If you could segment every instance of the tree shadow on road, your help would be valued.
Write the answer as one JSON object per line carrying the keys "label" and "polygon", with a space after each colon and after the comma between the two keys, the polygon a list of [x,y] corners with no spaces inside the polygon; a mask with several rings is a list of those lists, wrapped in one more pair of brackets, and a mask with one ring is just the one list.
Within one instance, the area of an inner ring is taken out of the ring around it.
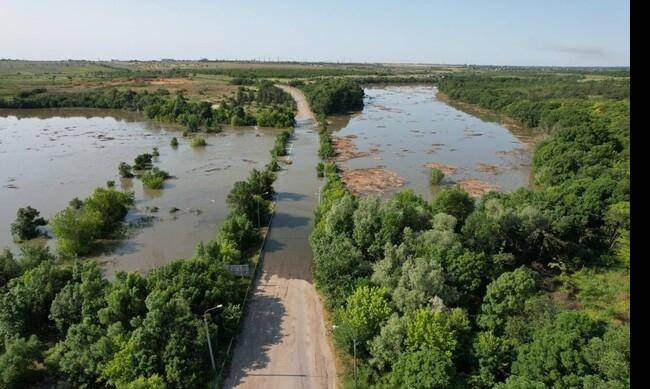
{"label": "tree shadow on road", "polygon": [[298,201],[306,198],[307,196],[303,194],[291,192],[279,192],[277,198],[279,200],[283,200]]}
{"label": "tree shadow on road", "polygon": [[286,310],[282,303],[280,298],[273,296],[275,285],[267,285],[266,287],[269,293],[256,293],[247,306],[243,329],[235,343],[235,349],[228,376],[224,384],[224,388],[232,388],[240,384],[248,371],[266,368],[270,360],[267,353],[272,346],[281,342],[283,337],[282,326]]}
{"label": "tree shadow on road", "polygon": [[279,212],[274,216],[271,228],[294,228],[301,227],[305,226],[309,224],[311,219],[307,217],[298,216],[294,216],[286,213]]}

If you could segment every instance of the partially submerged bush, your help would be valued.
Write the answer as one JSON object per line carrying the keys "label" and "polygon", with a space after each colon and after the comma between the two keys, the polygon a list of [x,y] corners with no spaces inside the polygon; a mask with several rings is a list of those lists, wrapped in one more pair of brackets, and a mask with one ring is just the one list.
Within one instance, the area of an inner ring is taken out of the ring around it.
{"label": "partially submerged bush", "polygon": [[190,142],[191,147],[203,147],[207,145],[207,144],[204,138],[202,137],[194,137],[193,139],[192,137],[191,144]]}
{"label": "partially submerged bush", "polygon": [[120,177],[125,178],[129,178],[133,177],[132,168],[130,165],[125,162],[121,162],[118,166],[118,170]]}
{"label": "partially submerged bush", "polygon": [[161,189],[166,179],[169,178],[169,174],[165,171],[157,168],[153,168],[144,174],[141,179],[143,184],[146,188],[153,189]]}
{"label": "partially submerged bush", "polygon": [[177,138],[175,137],[174,136],[171,140],[170,145],[175,148],[178,147],[179,143]]}
{"label": "partially submerged bush", "polygon": [[81,256],[88,253],[94,240],[107,237],[113,232],[127,214],[128,208],[134,201],[134,195],[130,192],[121,192],[114,189],[101,187],[94,190],[92,195],[85,199],[79,207],[71,206],[56,214],[49,223],[54,234],[58,240],[58,250],[61,255],[66,258]]}
{"label": "partially submerged bush", "polygon": [[151,169],[152,167],[152,160],[153,156],[149,153],[145,153],[137,156],[134,161],[133,169],[138,170],[144,170]]}
{"label": "partially submerged bush", "polygon": [[18,209],[16,220],[11,225],[11,231],[12,235],[16,241],[22,241],[32,239],[38,237],[40,233],[37,227],[46,225],[47,222],[44,218],[40,217],[40,212],[30,206]]}
{"label": "partially submerged bush", "polygon": [[433,185],[437,185],[443,180],[444,176],[444,174],[440,169],[436,168],[431,168],[430,175],[430,183]]}

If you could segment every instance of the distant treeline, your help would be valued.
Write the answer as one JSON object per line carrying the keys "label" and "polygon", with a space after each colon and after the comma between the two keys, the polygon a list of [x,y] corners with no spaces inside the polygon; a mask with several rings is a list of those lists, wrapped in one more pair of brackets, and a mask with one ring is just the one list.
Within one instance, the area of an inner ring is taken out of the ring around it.
{"label": "distant treeline", "polygon": [[214,68],[212,69],[198,68],[187,69],[177,68],[165,72],[172,76],[184,76],[190,74],[224,75],[235,78],[247,78],[251,79],[266,78],[303,78],[326,77],[358,75],[375,75],[390,74],[390,70],[376,67],[370,68],[302,68],[296,67],[292,68],[252,67],[247,68],[234,68],[230,69],[224,68]]}
{"label": "distant treeline", "polygon": [[571,112],[570,106],[580,105],[584,107],[574,109],[582,110],[592,102],[586,99],[600,98],[618,100],[629,99],[630,93],[630,81],[625,79],[586,80],[582,77],[574,76],[541,75],[528,77],[499,77],[475,75],[467,75],[453,76],[449,75],[441,79],[439,83],[440,90],[451,98],[507,114],[512,117],[531,127],[541,126],[546,127],[551,126],[565,114],[576,117]]}
{"label": "distant treeline", "polygon": [[364,104],[363,102],[364,92],[357,82],[345,79],[327,79],[317,81],[313,83],[304,85],[303,88],[311,108],[316,114],[327,115],[335,113],[343,113],[362,109]]}
{"label": "distant treeline", "polygon": [[[190,101],[182,94],[170,94],[165,88],[154,92],[145,91],[139,93],[132,90],[106,89],[99,89],[80,92],[49,92],[42,88],[22,92],[11,99],[0,99],[0,108],[50,108],[73,107],[116,109],[144,112],[148,118],[160,121],[183,124],[191,131],[198,131],[200,127],[211,129],[223,124],[234,125],[256,125],[275,127],[292,127],[295,103],[290,95],[266,81],[260,83],[257,92],[242,88],[232,97],[228,98],[214,110],[211,103],[203,101],[199,102]],[[255,101],[261,108],[257,116],[248,106]]]}

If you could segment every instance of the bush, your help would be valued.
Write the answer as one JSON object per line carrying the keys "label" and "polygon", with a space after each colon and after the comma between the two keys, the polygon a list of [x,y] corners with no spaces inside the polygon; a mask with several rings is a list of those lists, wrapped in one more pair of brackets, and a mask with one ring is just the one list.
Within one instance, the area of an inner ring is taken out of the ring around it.
{"label": "bush", "polygon": [[194,137],[193,139],[192,137],[191,144],[190,142],[191,147],[203,147],[207,145],[207,144],[204,138],[200,137]]}
{"label": "bush", "polygon": [[145,170],[150,169],[153,165],[152,160],[153,156],[149,153],[145,153],[137,156],[134,161],[133,168],[133,169],[138,170]]}
{"label": "bush", "polygon": [[442,181],[444,177],[444,173],[439,169],[435,168],[432,168],[430,172],[430,183],[433,185],[437,185]]}
{"label": "bush", "polygon": [[169,178],[169,174],[165,171],[157,168],[153,168],[144,174],[141,179],[144,186],[149,189],[162,189],[165,179]]}
{"label": "bush", "polygon": [[175,148],[178,147],[179,143],[177,138],[175,137],[173,137],[170,142],[171,147]]}
{"label": "bush", "polygon": [[129,178],[133,177],[132,168],[130,165],[125,162],[120,162],[119,166],[118,164],[118,169],[120,177],[125,178]]}
{"label": "bush", "polygon": [[26,208],[18,208],[16,220],[11,225],[11,233],[16,241],[20,241],[29,240],[38,237],[40,233],[37,227],[46,225],[48,223],[44,218],[40,217],[40,212],[28,205]]}

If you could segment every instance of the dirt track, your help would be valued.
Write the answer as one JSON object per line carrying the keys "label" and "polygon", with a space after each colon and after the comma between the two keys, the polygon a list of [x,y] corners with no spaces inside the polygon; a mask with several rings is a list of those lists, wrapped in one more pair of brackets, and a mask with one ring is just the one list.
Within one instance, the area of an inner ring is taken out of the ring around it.
{"label": "dirt track", "polygon": [[313,211],[319,183],[314,170],[317,160],[317,136],[314,132],[313,114],[309,111],[302,93],[294,88],[283,87],[298,102],[298,109],[295,145],[291,157],[293,162],[286,171],[280,174],[275,186],[278,193],[276,211],[265,248],[262,267],[244,319],[242,331],[237,340],[230,371],[224,388],[336,388],[337,380],[334,357],[328,341],[321,300],[313,287],[311,273],[312,255],[307,238],[313,226]]}

